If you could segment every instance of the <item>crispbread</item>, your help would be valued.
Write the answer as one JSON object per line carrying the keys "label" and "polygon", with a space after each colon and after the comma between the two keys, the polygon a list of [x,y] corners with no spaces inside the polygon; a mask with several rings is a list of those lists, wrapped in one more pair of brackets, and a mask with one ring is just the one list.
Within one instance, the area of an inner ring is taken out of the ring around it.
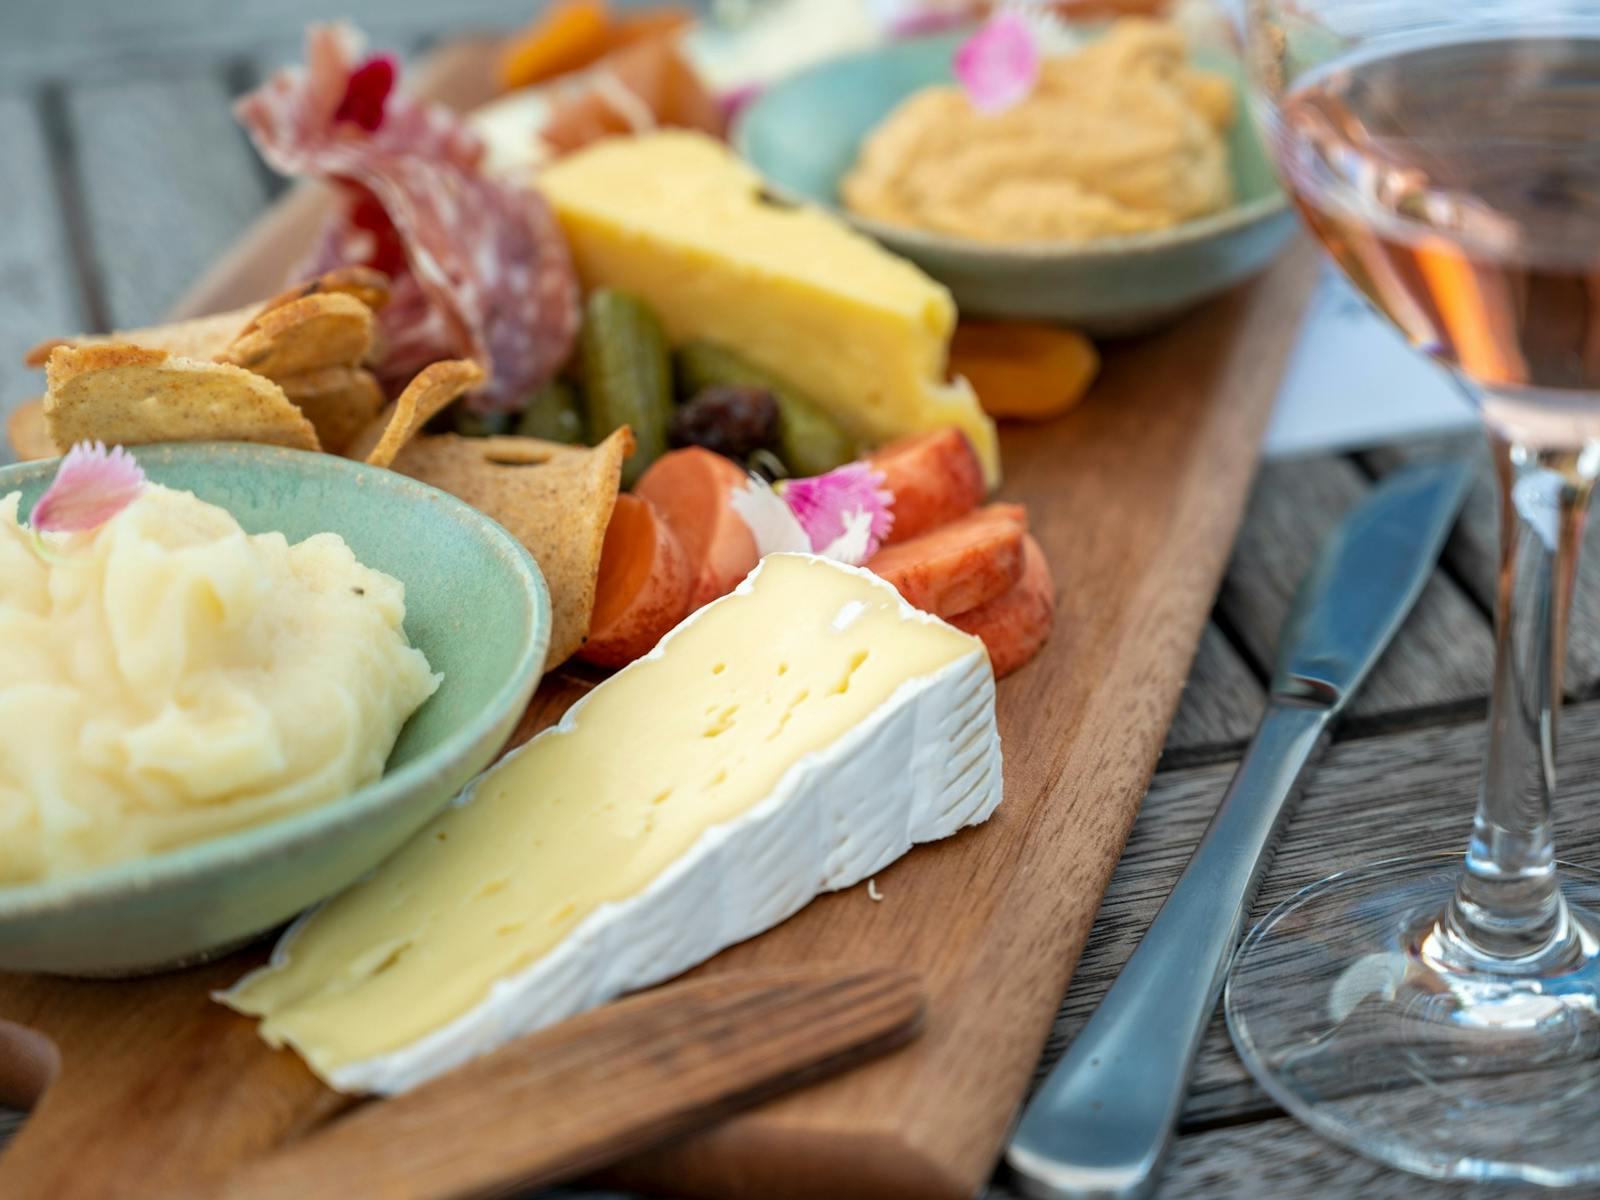
{"label": "crispbread", "polygon": [[43,368],[57,346],[81,347],[115,345],[130,345],[152,350],[162,350],[179,357],[201,360],[214,360],[219,358],[251,320],[258,306],[252,305],[222,313],[158,326],[139,328],[98,335],[87,335],[50,339],[31,348],[24,357],[25,365]]}
{"label": "crispbread", "polygon": [[101,441],[107,444],[140,445],[154,442],[231,440],[267,443],[314,451],[321,448],[311,422],[290,402],[276,383],[233,365],[188,359],[137,346],[114,344],[55,348],[47,365],[48,390],[42,412],[52,441],[61,448],[83,441]]}
{"label": "crispbread", "polygon": [[376,416],[385,402],[381,386],[371,372],[359,366],[331,366],[282,378],[277,381],[290,401],[303,412],[315,428],[323,449],[331,453],[341,453]]}
{"label": "crispbread", "polygon": [[445,360],[428,365],[414,376],[399,397],[370,422],[344,451],[346,457],[364,460],[374,466],[389,466],[403,447],[414,438],[431,418],[464,392],[479,384],[485,378],[482,368],[470,360]]}
{"label": "crispbread", "polygon": [[452,494],[501,523],[531,552],[546,579],[552,606],[552,631],[546,671],[569,658],[584,642],[592,613],[602,545],[618,490],[622,461],[633,449],[632,434],[625,425],[592,449],[520,437],[463,438],[452,434],[424,437],[408,444],[393,461],[392,468]]}
{"label": "crispbread", "polygon": [[317,292],[264,311],[226,349],[220,359],[275,380],[330,366],[355,366],[366,360],[374,347],[375,328],[372,310],[355,297],[337,292]]}

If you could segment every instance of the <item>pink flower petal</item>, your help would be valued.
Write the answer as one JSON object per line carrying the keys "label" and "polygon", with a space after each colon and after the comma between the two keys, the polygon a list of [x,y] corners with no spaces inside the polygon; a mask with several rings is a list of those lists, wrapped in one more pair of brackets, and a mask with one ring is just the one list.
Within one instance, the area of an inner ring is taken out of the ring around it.
{"label": "pink flower petal", "polygon": [[138,496],[146,484],[146,477],[135,459],[120,445],[108,451],[102,442],[76,444],[62,460],[53,482],[36,503],[31,513],[31,524],[36,533],[63,533],[90,530],[111,519]]}
{"label": "pink flower petal", "polygon": [[861,463],[851,463],[816,477],[792,480],[783,485],[781,494],[811,542],[814,551],[858,565],[875,553],[893,526],[893,495],[883,488],[884,474]]}
{"label": "pink flower petal", "polygon": [[957,50],[953,66],[956,77],[973,105],[989,115],[1003,112],[1025,99],[1035,86],[1040,72],[1040,55],[1032,32],[1022,16],[1011,10],[1000,10]]}

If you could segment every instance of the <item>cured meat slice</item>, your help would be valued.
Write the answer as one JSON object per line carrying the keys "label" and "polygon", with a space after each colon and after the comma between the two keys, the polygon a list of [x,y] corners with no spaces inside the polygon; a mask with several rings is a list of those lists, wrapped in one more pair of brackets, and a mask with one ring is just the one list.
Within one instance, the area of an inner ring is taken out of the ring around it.
{"label": "cured meat slice", "polygon": [[348,25],[315,25],[308,31],[305,67],[282,71],[237,103],[236,112],[267,162],[280,172],[331,181],[342,190],[342,202],[302,275],[355,264],[380,269],[393,278],[393,296],[378,318],[389,349],[379,373],[393,388],[429,362],[466,355],[481,363],[490,379],[470,400],[480,410],[520,408],[529,392],[553,376],[571,351],[579,320],[577,282],[564,241],[543,196],[523,183],[490,178],[482,170],[484,145],[455,112],[392,91],[397,72],[389,57],[360,58],[361,37]]}

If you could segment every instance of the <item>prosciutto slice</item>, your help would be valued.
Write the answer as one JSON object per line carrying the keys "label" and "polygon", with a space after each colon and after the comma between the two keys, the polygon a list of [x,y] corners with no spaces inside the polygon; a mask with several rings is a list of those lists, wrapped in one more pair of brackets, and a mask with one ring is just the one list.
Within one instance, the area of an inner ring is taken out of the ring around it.
{"label": "prosciutto slice", "polygon": [[445,107],[391,92],[396,73],[392,58],[361,58],[361,37],[347,25],[313,25],[307,34],[305,67],[284,70],[238,102],[235,112],[267,162],[284,174],[320,179],[339,187],[341,203],[300,276],[349,265],[371,266],[391,276],[393,297],[378,316],[388,348],[380,374],[397,387],[423,366],[440,358],[468,356],[483,366],[490,380],[469,402],[481,411],[515,409],[556,372],[570,353],[579,323],[578,286],[565,244],[545,199],[525,184],[488,177],[482,169],[484,146],[458,115]]}

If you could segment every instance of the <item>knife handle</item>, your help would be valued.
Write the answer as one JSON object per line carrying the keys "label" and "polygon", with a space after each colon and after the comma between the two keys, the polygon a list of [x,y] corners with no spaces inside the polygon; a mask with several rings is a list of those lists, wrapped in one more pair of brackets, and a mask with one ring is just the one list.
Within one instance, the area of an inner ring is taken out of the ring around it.
{"label": "knife handle", "polygon": [[1037,1200],[1128,1200],[1150,1194],[1186,1094],[1189,1071],[1289,801],[1303,770],[1317,752],[1333,716],[1328,709],[1274,699],[1190,861],[1151,926],[1103,1000],[1027,1106],[1005,1155],[1022,1193]]}

